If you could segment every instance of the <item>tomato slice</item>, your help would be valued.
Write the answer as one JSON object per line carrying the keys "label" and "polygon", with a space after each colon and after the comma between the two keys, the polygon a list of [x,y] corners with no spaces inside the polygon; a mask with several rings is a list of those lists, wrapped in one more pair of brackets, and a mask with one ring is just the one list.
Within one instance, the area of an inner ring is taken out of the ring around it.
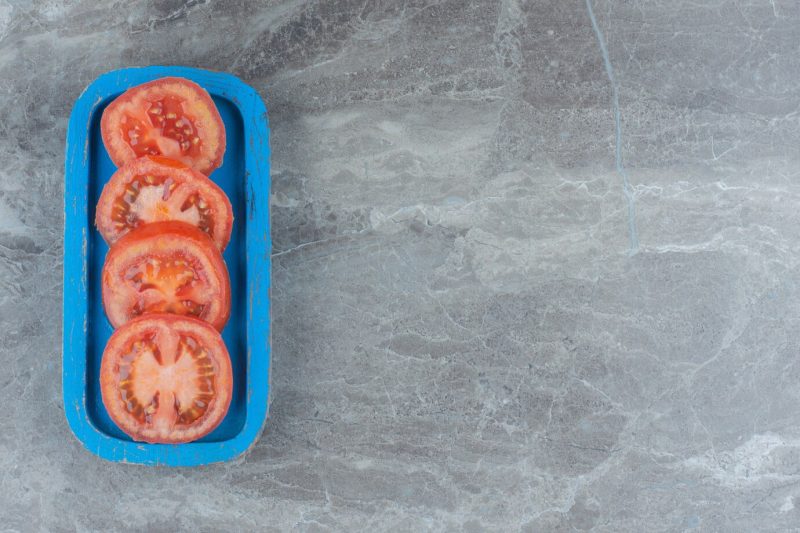
{"label": "tomato slice", "polygon": [[117,426],[134,440],[152,443],[182,443],[199,439],[217,427],[227,413],[232,395],[232,370],[229,354],[219,333],[205,322],[193,318],[164,314],[153,314],[134,319],[113,333],[106,346],[101,363],[100,379],[102,400],[110,416]]}
{"label": "tomato slice", "polygon": [[113,162],[120,166],[144,155],[162,155],[178,160],[207,175],[222,164],[225,147],[225,128],[219,113],[209,94],[194,82],[179,77],[168,77],[155,80],[129,89],[109,104],[103,113],[101,120],[101,131],[104,144]]}
{"label": "tomato slice", "polygon": [[170,313],[195,317],[205,321],[221,331],[229,318],[231,301],[229,276],[221,254],[209,236],[193,226],[178,220],[147,224],[124,235],[112,246],[106,258],[102,273],[102,300],[109,321],[116,329],[137,316],[149,313]]}
{"label": "tomato slice", "polygon": [[221,250],[225,248],[230,238],[233,220],[232,207],[225,193],[215,184],[203,175],[180,162],[159,156],[145,156],[134,160],[118,169],[105,186],[98,202],[95,221],[98,229],[106,241],[111,244],[133,229],[148,223],[169,220],[183,221],[197,227],[209,235]]}

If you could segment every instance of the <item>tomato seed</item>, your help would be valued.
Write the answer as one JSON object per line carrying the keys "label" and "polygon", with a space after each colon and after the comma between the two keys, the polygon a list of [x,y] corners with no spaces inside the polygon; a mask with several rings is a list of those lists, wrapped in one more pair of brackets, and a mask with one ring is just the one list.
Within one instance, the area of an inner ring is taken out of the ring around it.
{"label": "tomato seed", "polygon": [[172,179],[168,178],[164,183],[164,189],[162,197],[163,201],[167,201],[169,197],[171,192],[174,188],[174,184]]}

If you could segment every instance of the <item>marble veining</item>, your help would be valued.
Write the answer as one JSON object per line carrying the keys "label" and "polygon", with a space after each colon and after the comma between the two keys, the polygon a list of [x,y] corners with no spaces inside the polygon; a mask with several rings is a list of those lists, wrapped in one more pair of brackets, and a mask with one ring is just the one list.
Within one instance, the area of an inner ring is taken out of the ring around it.
{"label": "marble veining", "polygon": [[[0,0],[0,428],[0,526],[8,531],[800,531],[800,214],[800,4],[794,0],[641,1],[623,0],[316,0],[132,1]],[[177,64],[231,71],[261,92],[269,109],[272,140],[273,336],[273,401],[266,432],[249,454],[229,464],[179,470],[104,463],[81,448],[66,426],[60,381],[63,156],[67,120],[72,104],[86,85],[107,69],[150,64]]]}

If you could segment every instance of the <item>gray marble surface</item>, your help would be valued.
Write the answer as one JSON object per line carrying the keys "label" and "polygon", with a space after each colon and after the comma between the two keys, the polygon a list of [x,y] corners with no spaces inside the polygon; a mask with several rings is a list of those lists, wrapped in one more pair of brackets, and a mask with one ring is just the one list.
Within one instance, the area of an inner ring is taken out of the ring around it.
{"label": "gray marble surface", "polygon": [[[800,4],[795,0],[425,0],[84,2],[0,0],[0,510],[1,531],[725,531],[800,531]],[[64,419],[60,381],[63,149],[70,106],[88,83],[108,69],[146,64],[181,64],[231,71],[259,90],[271,111],[272,163],[274,398],[266,431],[251,453],[231,463],[195,469],[148,468],[107,463],[86,452],[71,434]]]}

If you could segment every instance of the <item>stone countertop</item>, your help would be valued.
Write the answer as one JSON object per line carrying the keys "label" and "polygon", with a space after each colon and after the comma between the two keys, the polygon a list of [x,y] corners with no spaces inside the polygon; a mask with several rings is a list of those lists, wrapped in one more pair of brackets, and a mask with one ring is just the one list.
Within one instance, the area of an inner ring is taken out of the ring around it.
{"label": "stone countertop", "polygon": [[[114,2],[0,0],[0,487],[0,526],[10,531],[334,531],[786,531],[800,524],[800,209],[800,4],[794,0],[722,0],[707,2],[417,0]],[[67,428],[60,396],[64,131],[72,104],[85,86],[106,70],[147,64],[179,64],[231,71],[260,91],[268,105],[272,136],[273,338],[273,402],[265,433],[250,454],[231,463],[194,469],[147,468],[103,462],[83,449]]]}

